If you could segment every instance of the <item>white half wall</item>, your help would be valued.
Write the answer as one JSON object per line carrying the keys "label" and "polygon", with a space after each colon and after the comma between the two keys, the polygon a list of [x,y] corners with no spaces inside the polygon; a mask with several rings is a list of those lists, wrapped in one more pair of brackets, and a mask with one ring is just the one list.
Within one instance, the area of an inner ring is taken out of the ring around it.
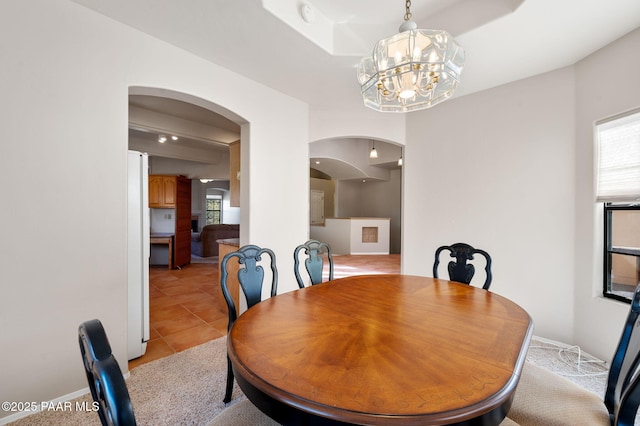
{"label": "white half wall", "polygon": [[390,232],[389,218],[362,217],[353,217],[349,218],[326,218],[324,226],[312,225],[310,228],[310,238],[327,243],[331,248],[332,253],[338,255],[367,255],[371,254],[384,255],[389,254]]}

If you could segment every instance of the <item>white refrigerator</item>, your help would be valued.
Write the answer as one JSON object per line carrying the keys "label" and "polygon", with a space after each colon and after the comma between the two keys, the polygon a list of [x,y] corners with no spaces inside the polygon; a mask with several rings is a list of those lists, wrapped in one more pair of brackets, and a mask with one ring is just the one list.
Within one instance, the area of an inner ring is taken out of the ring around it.
{"label": "white refrigerator", "polygon": [[150,217],[148,199],[148,154],[135,151],[128,151],[128,218],[127,222],[128,256],[128,360],[144,355],[149,337],[149,266],[150,244]]}

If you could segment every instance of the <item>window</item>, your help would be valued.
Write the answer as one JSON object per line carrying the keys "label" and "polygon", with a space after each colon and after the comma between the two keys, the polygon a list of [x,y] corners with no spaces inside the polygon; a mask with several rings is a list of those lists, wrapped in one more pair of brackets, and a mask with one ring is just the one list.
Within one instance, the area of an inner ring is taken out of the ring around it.
{"label": "window", "polygon": [[631,300],[636,286],[640,283],[640,205],[606,203],[604,212],[605,220],[605,248],[604,271],[604,295],[621,300]]}
{"label": "window", "polygon": [[222,212],[221,208],[222,204],[222,200],[220,196],[215,196],[207,195],[206,202],[206,225],[215,224],[221,224],[221,216]]}
{"label": "window", "polygon": [[597,149],[598,160],[597,201],[604,202],[604,263],[603,296],[630,302],[635,288],[640,282],[640,109],[629,113],[596,123]]}

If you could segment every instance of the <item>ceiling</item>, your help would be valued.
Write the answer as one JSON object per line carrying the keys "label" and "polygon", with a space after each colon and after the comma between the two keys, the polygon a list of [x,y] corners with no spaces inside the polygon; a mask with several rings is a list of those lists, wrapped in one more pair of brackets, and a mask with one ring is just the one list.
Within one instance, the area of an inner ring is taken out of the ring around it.
{"label": "ceiling", "polygon": [[[405,1],[398,0],[191,0],[187,3],[173,0],[73,0],[77,3],[309,104],[310,109],[339,109],[364,108],[356,77],[356,68],[362,56],[369,54],[377,40],[396,34],[405,14]],[[411,11],[419,28],[443,29],[449,31],[465,49],[465,66],[455,96],[463,96],[573,64],[611,42],[640,26],[640,0],[412,0]],[[201,116],[183,109],[180,113],[195,114],[191,120],[218,120],[218,115]],[[303,16],[302,5],[309,5],[308,23]],[[146,103],[145,108],[160,108]],[[343,169],[341,163],[334,168]]]}
{"label": "ceiling", "polygon": [[[240,140],[240,126],[234,122],[205,108],[189,103],[173,99],[158,96],[136,95],[129,95],[129,138],[139,143],[137,148],[158,156],[175,157],[175,146],[183,147],[193,152],[196,156],[201,155],[203,150],[228,153],[228,144]],[[160,135],[167,137],[167,141],[162,144],[157,143]],[[170,136],[177,136],[178,140],[172,141]],[[199,161],[207,162],[204,156]]]}
{"label": "ceiling", "polygon": [[[404,0],[191,0],[187,3],[173,0],[73,0],[76,2],[291,96],[309,103],[311,107],[348,108],[362,106],[355,70],[361,56],[369,53],[377,40],[395,34],[405,12]],[[465,50],[466,60],[457,94],[464,95],[570,65],[625,34],[640,26],[640,0],[413,0],[411,8],[414,19],[420,28],[444,29],[452,33]],[[310,4],[314,20],[306,24],[300,13],[302,3]]]}
{"label": "ceiling", "polygon": [[157,113],[174,115],[190,122],[197,123],[213,127],[221,131],[218,135],[213,136],[218,142],[227,144],[236,141],[240,139],[240,126],[236,123],[218,114],[214,114],[209,110],[193,104],[173,99],[155,96],[135,95],[129,95],[129,105]]}

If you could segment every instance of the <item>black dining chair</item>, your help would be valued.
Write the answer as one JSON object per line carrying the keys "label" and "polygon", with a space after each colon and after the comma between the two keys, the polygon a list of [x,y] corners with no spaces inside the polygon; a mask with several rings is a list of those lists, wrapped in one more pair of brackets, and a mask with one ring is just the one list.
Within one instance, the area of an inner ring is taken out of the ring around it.
{"label": "black dining chair", "polygon": [[296,247],[293,254],[294,258],[294,273],[298,284],[300,288],[305,288],[305,281],[301,273],[300,259],[302,250],[304,250],[305,259],[303,263],[312,286],[323,282],[323,275],[324,263],[323,254],[327,257],[329,268],[328,281],[333,280],[334,268],[333,259],[330,246],[326,243],[311,239]]}
{"label": "black dining chair", "polygon": [[105,331],[100,321],[95,319],[81,323],[78,330],[79,338],[79,344],[87,379],[93,400],[98,404],[98,413],[103,426],[134,426],[136,422],[129,394],[119,365],[113,354]]}
{"label": "black dining chair", "polygon": [[525,364],[508,417],[520,425],[533,425],[550,424],[559,425],[620,426],[633,426],[640,402],[640,284],[636,289],[628,315],[617,347],[610,365],[605,393],[604,401],[597,395],[564,378],[529,362]]}
{"label": "black dining chair", "polygon": [[[229,318],[228,323],[228,331],[230,331],[233,324],[236,320],[238,315],[236,305],[229,289],[228,278],[229,275],[228,266],[230,259],[237,259],[239,267],[237,274],[237,279],[240,287],[244,293],[248,309],[258,303],[262,300],[262,291],[265,274],[264,268],[259,264],[262,260],[262,255],[268,255],[270,260],[271,278],[271,284],[270,297],[277,295],[277,288],[278,274],[276,266],[276,260],[274,252],[267,248],[263,248],[253,245],[245,245],[236,251],[226,254],[221,263],[221,275],[220,280],[222,291],[227,305]],[[234,377],[230,360],[227,355],[228,366],[226,390],[223,402],[228,403],[231,399],[232,394]]]}
{"label": "black dining chair", "polygon": [[450,257],[455,258],[455,261],[450,261],[447,266],[450,280],[467,284],[470,284],[475,274],[475,268],[473,264],[468,264],[467,261],[473,260],[475,254],[481,254],[485,259],[485,280],[482,288],[488,290],[492,282],[491,263],[491,257],[485,250],[476,249],[470,245],[465,243],[456,243],[449,246],[442,246],[437,249],[435,253],[435,259],[433,267],[433,278],[439,278],[438,269],[440,262],[440,255],[442,251],[447,250],[450,252]]}

